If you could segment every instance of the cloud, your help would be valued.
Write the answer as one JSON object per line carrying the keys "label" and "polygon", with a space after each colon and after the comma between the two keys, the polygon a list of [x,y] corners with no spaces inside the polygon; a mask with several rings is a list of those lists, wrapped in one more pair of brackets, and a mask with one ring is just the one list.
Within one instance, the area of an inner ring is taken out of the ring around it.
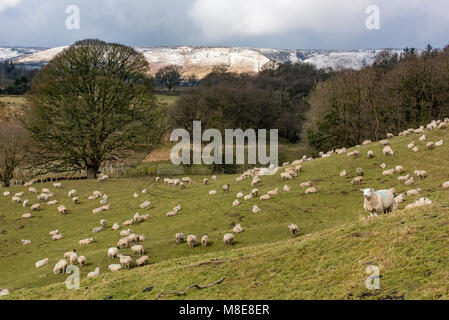
{"label": "cloud", "polygon": [[14,7],[18,5],[21,1],[22,0],[0,0],[0,12],[1,12],[5,10],[10,7]]}

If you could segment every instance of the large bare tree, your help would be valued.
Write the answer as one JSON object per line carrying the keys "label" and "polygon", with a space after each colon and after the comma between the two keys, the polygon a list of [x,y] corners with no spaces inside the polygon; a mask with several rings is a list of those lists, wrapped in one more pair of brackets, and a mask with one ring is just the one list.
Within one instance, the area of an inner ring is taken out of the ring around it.
{"label": "large bare tree", "polygon": [[102,164],[106,161],[119,161],[133,157],[138,153],[149,152],[160,138],[165,121],[163,115],[153,100],[151,79],[148,75],[148,63],[142,54],[127,46],[88,39],[76,43],[59,54],[37,74],[32,84],[32,93],[29,98],[30,104],[26,114],[25,124],[29,130],[41,157],[39,165],[43,172],[65,172],[85,170],[89,179],[95,178]]}

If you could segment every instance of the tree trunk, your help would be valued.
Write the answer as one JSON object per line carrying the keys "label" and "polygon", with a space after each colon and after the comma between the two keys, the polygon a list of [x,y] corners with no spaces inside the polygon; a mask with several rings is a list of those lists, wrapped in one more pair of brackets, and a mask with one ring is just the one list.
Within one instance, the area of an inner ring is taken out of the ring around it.
{"label": "tree trunk", "polygon": [[87,167],[87,178],[90,179],[96,179],[98,170],[100,168],[97,166],[90,166],[92,167]]}

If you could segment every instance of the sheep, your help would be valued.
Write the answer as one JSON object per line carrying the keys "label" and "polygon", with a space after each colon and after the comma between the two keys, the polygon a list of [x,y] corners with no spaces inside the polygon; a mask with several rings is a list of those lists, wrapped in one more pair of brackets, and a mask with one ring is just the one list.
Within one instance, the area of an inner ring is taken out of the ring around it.
{"label": "sheep", "polygon": [[356,170],[356,174],[359,176],[364,176],[364,173],[362,168],[357,168]]}
{"label": "sheep", "polygon": [[426,171],[424,170],[415,170],[414,173],[419,179],[423,179],[427,178],[428,175]]}
{"label": "sheep", "polygon": [[317,187],[311,187],[307,189],[306,188],[305,194],[314,194],[318,193],[318,191]]}
{"label": "sheep", "polygon": [[217,194],[216,190],[211,190],[209,193],[209,195],[216,195]]}
{"label": "sheep", "polygon": [[62,187],[62,183],[53,183],[53,187],[57,189],[61,189]]}
{"label": "sheep", "polygon": [[116,257],[120,254],[119,249],[118,247],[111,247],[110,249],[109,247],[107,254],[110,259],[112,259]]}
{"label": "sheep", "polygon": [[103,210],[103,208],[101,207],[97,208],[96,208],[92,210],[93,215],[94,214],[98,214],[102,212]]}
{"label": "sheep", "polygon": [[259,213],[263,210],[261,209],[256,205],[254,205],[252,209],[252,211],[254,214],[258,214]]}
{"label": "sheep", "polygon": [[401,182],[404,182],[410,179],[410,174],[405,175],[407,176],[402,176],[398,177],[398,178],[397,180]]}
{"label": "sheep", "polygon": [[186,187],[184,182],[180,182],[179,185],[179,186],[183,191]]}
{"label": "sheep", "polygon": [[30,210],[33,211],[39,211],[40,209],[40,204],[36,203],[38,204],[34,204],[32,205]]}
{"label": "sheep", "polygon": [[3,194],[3,196],[10,196],[10,192],[9,191],[5,191]]}
{"label": "sheep", "polygon": [[414,184],[414,179],[412,176],[409,180],[405,181],[405,185],[409,186],[413,184]]}
{"label": "sheep", "polygon": [[441,129],[446,129],[447,126],[445,122],[443,122],[439,124],[438,129],[443,130]]}
{"label": "sheep", "polygon": [[230,185],[228,184],[224,185],[222,187],[223,192],[229,192],[230,190]]}
{"label": "sheep", "polygon": [[271,196],[272,197],[276,195],[278,195],[278,188],[276,188],[276,189],[268,191],[267,194]]}
{"label": "sheep", "polygon": [[292,176],[288,173],[284,172],[285,173],[281,173],[280,177],[282,181],[292,180]]}
{"label": "sheep", "polygon": [[140,208],[143,209],[149,209],[151,206],[151,201],[146,201],[140,205]]}
{"label": "sheep", "polygon": [[284,185],[283,190],[285,192],[290,192],[291,190],[291,189],[288,185]]}
{"label": "sheep", "polygon": [[372,144],[372,141],[370,140],[366,140],[361,144],[363,145],[367,145]]}
{"label": "sheep", "polygon": [[311,187],[311,181],[306,181],[308,182],[302,182],[300,185],[300,187],[305,188]]}
{"label": "sheep", "polygon": [[374,158],[375,156],[374,152],[371,150],[370,149],[367,153],[367,157],[370,159]]}
{"label": "sheep", "polygon": [[107,225],[107,221],[103,219],[101,221],[100,219],[100,224],[102,227],[106,227]]}
{"label": "sheep", "polygon": [[23,219],[28,219],[32,218],[32,217],[31,213],[28,213],[24,214],[20,217]]}
{"label": "sheep", "polygon": [[178,245],[183,242],[184,242],[185,237],[183,233],[176,233],[175,238],[177,245]]}
{"label": "sheep", "polygon": [[79,202],[79,198],[77,197],[73,197],[72,200],[74,204],[78,204]]}
{"label": "sheep", "polygon": [[28,189],[29,193],[33,194],[37,194],[37,189],[33,187],[31,187]]}
{"label": "sheep", "polygon": [[296,236],[299,231],[299,227],[295,224],[290,224],[288,227],[292,235],[292,236]]}
{"label": "sheep", "polygon": [[125,227],[132,225],[134,222],[134,220],[132,219],[128,220],[125,221],[125,223],[124,221],[122,225]]}
{"label": "sheep", "polygon": [[408,144],[407,148],[408,146],[408,149],[413,149],[415,147],[415,143],[413,142],[409,144]]}
{"label": "sheep", "polygon": [[386,146],[391,145],[390,141],[388,140],[381,140],[380,143],[381,146]]}
{"label": "sheep", "polygon": [[347,156],[353,158],[355,158],[359,156],[360,155],[360,151],[358,150],[357,150],[347,153]]}
{"label": "sheep", "polygon": [[233,232],[237,234],[243,232],[243,229],[240,224],[237,224],[235,227],[234,225]]}
{"label": "sheep", "polygon": [[196,245],[198,241],[197,242],[197,237],[194,235],[189,235],[187,238],[187,242],[190,247],[192,248]]}
{"label": "sheep", "polygon": [[109,211],[111,207],[111,206],[109,203],[108,205],[104,205],[101,207],[102,211]]}
{"label": "sheep", "polygon": [[395,167],[395,172],[398,174],[400,174],[404,172],[404,167],[400,165],[399,165]]}
{"label": "sheep", "polygon": [[136,260],[136,265],[139,266],[143,266],[148,264],[149,263],[149,259],[148,256],[143,256],[137,259]]}
{"label": "sheep", "polygon": [[223,240],[224,244],[228,246],[232,245],[232,244],[234,240],[234,235],[232,234],[225,234],[223,238]]}
{"label": "sheep", "polygon": [[236,194],[237,199],[240,199],[244,197],[244,194],[240,192]]}
{"label": "sheep", "polygon": [[132,255],[134,256],[135,254],[139,256],[143,255],[144,253],[144,247],[141,245],[135,245],[131,247]]}
{"label": "sheep", "polygon": [[188,184],[192,184],[193,182],[191,178],[189,177],[184,177],[180,180],[183,182]]}
{"label": "sheep", "polygon": [[415,189],[407,191],[407,196],[414,196],[418,195],[421,191],[421,188],[417,188],[419,189]]}
{"label": "sheep", "polygon": [[49,235],[52,236],[59,234],[59,230],[53,230],[55,231],[51,231],[50,230]]}
{"label": "sheep", "polygon": [[247,201],[253,199],[253,195],[251,194],[247,194],[249,195],[244,196],[244,200]]}
{"label": "sheep", "polygon": [[139,198],[139,194],[135,193],[133,194],[133,198]]}
{"label": "sheep", "polygon": [[58,207],[57,210],[59,214],[65,215],[67,212],[67,210],[65,206],[63,205],[62,205]]}
{"label": "sheep", "polygon": [[394,195],[391,191],[387,190],[382,190],[376,191],[371,188],[369,189],[361,189],[364,195],[364,209],[372,216],[378,213],[385,213],[393,211],[396,204],[394,199]]}
{"label": "sheep", "polygon": [[439,147],[443,146],[444,142],[443,140],[440,140],[435,143],[435,147]]}
{"label": "sheep", "polygon": [[97,199],[97,197],[93,195],[92,195],[88,197],[88,200],[91,201]]}
{"label": "sheep", "polygon": [[206,177],[204,180],[203,178],[203,183],[204,185],[208,185],[209,181]]}
{"label": "sheep", "polygon": [[98,197],[96,198],[100,198],[102,195],[103,194],[99,191],[94,191],[92,194],[92,195]]}
{"label": "sheep", "polygon": [[131,241],[130,240],[128,237],[127,237],[120,239],[117,243],[117,247],[120,248],[130,247],[129,246]]}
{"label": "sheep", "polygon": [[59,263],[56,263],[53,269],[53,272],[54,274],[65,273],[67,266],[68,265],[66,260],[64,259],[62,259],[57,262]]}
{"label": "sheep", "polygon": [[426,135],[422,135],[419,139],[419,141],[424,142],[426,139]]}
{"label": "sheep", "polygon": [[442,184],[443,189],[444,188],[449,188],[449,181],[445,182]]}
{"label": "sheep", "polygon": [[129,269],[132,262],[132,257],[130,256],[126,256],[122,254],[119,254],[120,263],[121,265],[125,265],[127,268],[128,269]]}
{"label": "sheep", "polygon": [[432,205],[432,201],[430,199],[426,198],[421,198],[413,203],[406,206],[405,209],[407,210],[419,207]]}
{"label": "sheep", "polygon": [[363,181],[363,177],[359,176],[355,177],[354,177],[351,182],[352,185],[361,185]]}
{"label": "sheep", "polygon": [[[253,178],[251,184],[252,188],[253,187],[261,185],[261,179],[257,176]],[[281,180],[282,178],[282,173],[281,175]]]}
{"label": "sheep", "polygon": [[48,207],[49,206],[53,206],[57,204],[59,202],[57,200],[54,200],[47,202]]}
{"label": "sheep", "polygon": [[203,235],[203,237],[201,239],[201,243],[203,248],[206,248],[209,241],[209,239],[208,235]]}
{"label": "sheep", "polygon": [[112,231],[113,229],[115,231],[120,229],[120,225],[118,223],[114,223],[112,227]]}
{"label": "sheep", "polygon": [[216,181],[217,180],[217,176],[216,175],[212,175],[211,179],[213,180],[211,181]]}
{"label": "sheep", "polygon": [[156,183],[160,183],[161,179],[160,177],[156,177],[155,180]]}
{"label": "sheep", "polygon": [[87,245],[93,242],[95,240],[92,238],[86,238],[88,239],[84,239],[79,241],[79,245],[84,246],[82,245]]}
{"label": "sheep", "polygon": [[149,193],[148,189],[144,189],[140,192],[143,194],[148,194]]}
{"label": "sheep", "polygon": [[22,203],[22,201],[20,197],[18,197],[14,196],[13,198],[12,196],[12,202],[16,204],[21,203]]}
{"label": "sheep", "polygon": [[168,217],[172,217],[177,215],[179,213],[176,211],[169,211],[171,212],[167,212],[166,215]]}
{"label": "sheep", "polygon": [[30,202],[27,198],[25,201],[24,199],[22,206],[23,204],[23,206],[25,209],[28,205],[29,207]]}
{"label": "sheep", "polygon": [[73,252],[71,256],[69,257],[69,261],[71,265],[73,265],[78,264],[79,260],[78,256],[75,249],[74,251],[73,249]]}
{"label": "sheep", "polygon": [[25,246],[32,244],[31,243],[31,241],[29,240],[21,240],[22,244]]}
{"label": "sheep", "polygon": [[71,251],[64,253],[64,258],[66,259],[70,259],[70,258],[74,253],[74,251]]}
{"label": "sheep", "polygon": [[76,195],[76,190],[70,190],[68,193],[68,197],[71,198],[75,197]]}
{"label": "sheep", "polygon": [[78,259],[78,263],[80,267],[88,265],[87,264],[87,260],[85,256],[80,256]]}
{"label": "sheep", "polygon": [[43,188],[42,191],[42,193],[49,194],[52,192],[47,188]]}
{"label": "sheep", "polygon": [[400,194],[399,196],[395,197],[395,201],[397,205],[398,205],[404,201],[405,200],[404,198],[404,194]]}
{"label": "sheep", "polygon": [[271,198],[272,197],[268,194],[264,195],[263,194],[260,198],[261,202],[262,201],[270,200]]}
{"label": "sheep", "polygon": [[64,236],[62,235],[64,234],[56,234],[58,235],[54,235],[51,237],[53,241],[55,241],[62,240]]}
{"label": "sheep", "polygon": [[387,146],[383,148],[383,155],[386,156],[393,156],[394,154],[394,152],[390,146]]}
{"label": "sheep", "polygon": [[38,268],[40,268],[48,264],[48,258],[47,258],[40,260],[35,263],[35,267]]}
{"label": "sheep", "polygon": [[259,190],[257,189],[252,189],[250,194],[254,197],[257,197],[259,193]]}
{"label": "sheep", "polygon": [[387,166],[386,163],[382,163],[380,166],[380,168],[385,169],[386,169]]}
{"label": "sheep", "polygon": [[96,268],[93,272],[89,272],[87,276],[87,278],[93,278],[98,276],[100,272],[100,268]]}
{"label": "sheep", "polygon": [[118,264],[112,264],[108,266],[108,269],[112,272],[117,272],[121,270],[122,269],[122,265]]}
{"label": "sheep", "polygon": [[390,138],[394,138],[394,134],[390,133],[387,133],[387,138],[392,139]]}
{"label": "sheep", "polygon": [[382,175],[385,176],[393,176],[395,172],[395,171],[394,169],[391,169],[383,171]]}
{"label": "sheep", "polygon": [[411,150],[416,153],[419,152],[419,148],[417,147],[415,147]]}
{"label": "sheep", "polygon": [[93,228],[92,233],[98,233],[104,230],[104,227],[102,226],[98,227]]}
{"label": "sheep", "polygon": [[429,142],[426,144],[426,148],[430,150],[434,149],[435,147],[435,146],[434,142]]}
{"label": "sheep", "polygon": [[100,184],[101,183],[108,181],[109,177],[109,176],[104,174],[100,174],[97,180]]}
{"label": "sheep", "polygon": [[130,243],[137,243],[139,240],[139,235],[135,234],[130,234],[127,238],[129,239]]}
{"label": "sheep", "polygon": [[233,207],[236,207],[240,205],[240,202],[238,200],[234,200],[232,204]]}
{"label": "sheep", "polygon": [[340,172],[340,177],[346,177],[347,175],[347,171],[346,170],[342,170],[344,171]]}

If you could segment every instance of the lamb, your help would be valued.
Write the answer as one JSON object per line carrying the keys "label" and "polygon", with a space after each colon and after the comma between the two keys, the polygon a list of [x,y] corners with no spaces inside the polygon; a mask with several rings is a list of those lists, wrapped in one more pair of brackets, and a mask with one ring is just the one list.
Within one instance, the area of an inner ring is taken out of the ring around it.
{"label": "lamb", "polygon": [[261,209],[256,205],[254,205],[252,209],[252,211],[254,214],[258,214],[259,213],[263,210]]}
{"label": "lamb", "polygon": [[401,203],[405,200],[404,198],[404,194],[400,194],[399,196],[395,197],[395,201],[397,205]]}
{"label": "lamb", "polygon": [[264,201],[272,199],[270,198],[272,197],[268,194],[262,196],[261,195],[260,200]]}
{"label": "lamb", "polygon": [[223,192],[229,192],[230,190],[230,185],[228,184],[224,185],[222,187]]}
{"label": "lamb", "polygon": [[102,227],[106,227],[107,225],[107,221],[103,219],[101,221],[100,219],[100,224]]}
{"label": "lamb", "polygon": [[146,201],[144,202],[140,205],[141,210],[142,209],[150,209],[151,205],[151,201]]}
{"label": "lamb", "polygon": [[253,199],[253,195],[251,194],[247,195],[244,197],[245,202],[246,201]]}
{"label": "lamb", "polygon": [[238,200],[234,200],[232,204],[233,207],[236,207],[240,205],[240,202]]}
{"label": "lamb", "polygon": [[421,198],[415,202],[406,206],[405,209],[407,210],[419,207],[432,205],[432,201],[430,199],[426,198]]}
{"label": "lamb", "polygon": [[68,251],[70,252],[66,252],[64,255],[65,260],[66,259],[70,259],[70,258],[74,253],[74,251]]}
{"label": "lamb", "polygon": [[133,198],[139,198],[139,194],[135,193],[133,194]]}
{"label": "lamb", "polygon": [[187,242],[190,247],[192,248],[196,245],[198,241],[197,242],[197,237],[194,235],[189,235],[187,238]]}
{"label": "lamb", "polygon": [[9,191],[5,191],[3,194],[3,196],[10,196],[10,192]]}
{"label": "lamb", "polygon": [[86,266],[87,262],[87,260],[85,256],[80,256],[78,259],[78,263],[80,267]]}
{"label": "lamb", "polygon": [[65,206],[63,205],[62,205],[58,207],[57,210],[59,214],[65,215],[67,212],[67,210]]}
{"label": "lamb", "polygon": [[179,245],[180,243],[184,242],[185,237],[183,233],[177,233],[175,236],[176,243]]}
{"label": "lamb", "polygon": [[32,244],[31,243],[31,241],[29,240],[21,240],[22,244],[25,246]]}
{"label": "lamb", "polygon": [[148,188],[147,190],[146,188],[142,190],[141,193],[144,194],[148,194],[149,193]]}
{"label": "lamb", "polygon": [[102,211],[106,211],[110,210],[111,206],[109,203],[108,205],[104,205],[101,207]]}
{"label": "lamb", "polygon": [[285,192],[290,192],[291,190],[291,189],[288,185],[284,185],[283,190]]}
{"label": "lamb", "polygon": [[414,170],[414,173],[419,179],[423,179],[427,178],[428,175],[426,171],[424,170],[416,170],[415,172]]}
{"label": "lamb", "polygon": [[405,182],[405,185],[409,186],[413,184],[414,184],[414,179],[412,176],[410,179]]}
{"label": "lamb", "polygon": [[379,166],[383,169],[386,169],[387,166],[386,163],[383,163]]}
{"label": "lamb", "polygon": [[393,156],[394,154],[394,152],[390,146],[387,146],[383,148],[383,155],[386,156]]}
{"label": "lamb", "polygon": [[62,259],[57,262],[59,263],[56,263],[53,269],[53,272],[54,274],[65,273],[67,266],[68,265],[66,260],[64,259]]}
{"label": "lamb", "polygon": [[240,192],[239,193],[238,192],[236,196],[237,198],[238,199],[245,197],[244,196],[244,194]]}
{"label": "lamb", "polygon": [[71,198],[75,197],[76,195],[76,190],[70,190],[68,193],[68,197]]}
{"label": "lamb", "polygon": [[28,213],[24,214],[20,217],[23,219],[28,219],[32,218],[32,217],[31,213]]}
{"label": "lamb", "polygon": [[393,211],[396,204],[394,199],[394,195],[391,191],[387,190],[382,190],[376,191],[372,188],[368,189],[361,189],[364,195],[364,209],[371,214],[369,215],[373,217],[373,212],[376,216],[377,213],[385,213]]}
{"label": "lamb", "polygon": [[398,177],[398,181],[403,182],[404,182],[410,179],[410,174],[405,175],[407,176],[402,176]]}
{"label": "lamb", "polygon": [[48,264],[48,258],[47,258],[40,260],[35,263],[35,267],[38,268],[40,268]]}
{"label": "lamb", "polygon": [[223,240],[224,244],[228,246],[232,245],[232,244],[234,240],[234,235],[232,234],[225,234],[223,238]]}
{"label": "lamb", "polygon": [[282,181],[292,180],[292,176],[288,173],[284,172],[285,173],[281,173],[280,177]]}
{"label": "lamb", "polygon": [[208,185],[208,181],[209,182],[207,178],[206,177],[203,181],[203,184]]}
{"label": "lamb", "polygon": [[217,194],[216,190],[211,190],[209,193],[209,195],[216,195]]}
{"label": "lamb", "polygon": [[87,278],[93,278],[98,276],[100,272],[100,270],[101,269],[97,268],[92,272],[88,273]]}
{"label": "lamb", "polygon": [[143,256],[137,259],[136,260],[136,265],[139,266],[143,266],[148,264],[149,263],[149,259],[148,256]]}
{"label": "lamb", "polygon": [[306,188],[305,194],[314,194],[318,193],[318,191],[317,187],[311,187],[307,189]]}
{"label": "lamb", "polygon": [[136,254],[136,255],[140,256],[144,254],[144,247],[141,245],[135,245],[131,247],[132,255]]}
{"label": "lamb", "polygon": [[363,177],[359,176],[355,177],[352,180],[351,184],[354,185],[361,185],[363,181]]}
{"label": "lamb", "polygon": [[111,247],[110,249],[109,247],[107,254],[110,259],[112,259],[116,257],[120,254],[119,249],[118,247]]}
{"label": "lamb", "polygon": [[385,176],[393,176],[395,172],[395,171],[394,169],[391,169],[383,171],[382,175]]}
{"label": "lamb", "polygon": [[98,233],[104,230],[104,227],[102,226],[98,227],[93,228],[92,233]]}
{"label": "lamb", "polygon": [[374,158],[375,156],[374,152],[371,150],[370,149],[367,153],[367,157],[370,159]]}
{"label": "lamb", "polygon": [[55,205],[59,202],[57,200],[53,200],[46,203],[48,204],[46,205],[51,206]]}
{"label": "lamb", "polygon": [[209,239],[208,235],[203,235],[203,237],[201,239],[201,243],[203,248],[206,248],[209,241]]}
{"label": "lamb", "polygon": [[237,234],[243,232],[243,229],[240,224],[238,224],[233,228],[233,232]]}
{"label": "lamb", "polygon": [[302,182],[300,185],[300,187],[305,188],[311,187],[311,181],[306,181],[308,182]]}
{"label": "lamb", "polygon": [[84,246],[82,245],[87,245],[93,242],[95,240],[92,238],[86,238],[88,239],[84,239],[79,241],[79,245]]}
{"label": "lamb", "polygon": [[118,223],[114,223],[112,227],[112,231],[113,229],[115,231],[120,229],[120,225]]}
{"label": "lamb", "polygon": [[108,266],[108,269],[112,272],[117,272],[121,270],[122,269],[122,265],[118,264],[112,264]]}
{"label": "lamb", "polygon": [[418,195],[421,191],[421,188],[417,188],[419,189],[415,189],[407,191],[407,196],[414,196]]}
{"label": "lamb", "polygon": [[346,170],[342,170],[344,171],[340,172],[340,177],[346,177],[347,175],[347,171]]}
{"label": "lamb", "polygon": [[292,236],[296,236],[299,231],[299,227],[295,224],[290,224],[288,227],[289,229],[292,234]]}

